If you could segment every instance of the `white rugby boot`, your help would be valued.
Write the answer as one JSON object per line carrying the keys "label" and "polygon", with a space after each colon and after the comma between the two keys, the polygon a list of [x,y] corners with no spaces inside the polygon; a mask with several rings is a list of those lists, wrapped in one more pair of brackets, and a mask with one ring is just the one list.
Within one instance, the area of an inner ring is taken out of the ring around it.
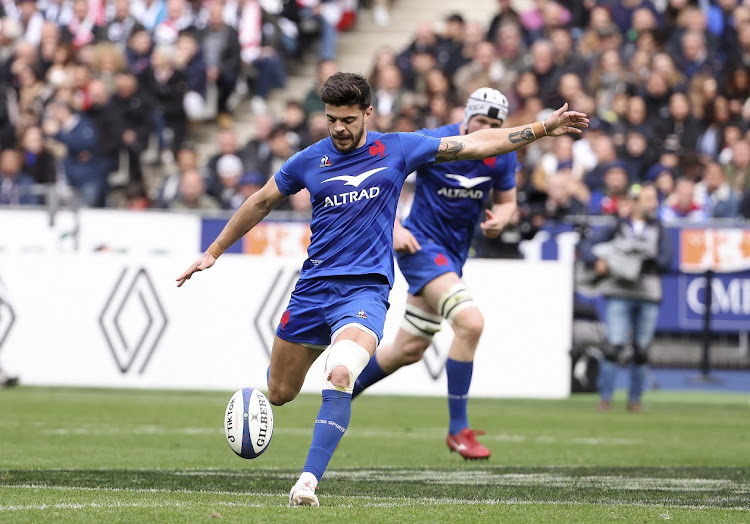
{"label": "white rugby boot", "polygon": [[312,506],[317,507],[320,505],[317,497],[315,494],[315,488],[310,481],[302,483],[298,483],[291,489],[289,497],[289,506]]}

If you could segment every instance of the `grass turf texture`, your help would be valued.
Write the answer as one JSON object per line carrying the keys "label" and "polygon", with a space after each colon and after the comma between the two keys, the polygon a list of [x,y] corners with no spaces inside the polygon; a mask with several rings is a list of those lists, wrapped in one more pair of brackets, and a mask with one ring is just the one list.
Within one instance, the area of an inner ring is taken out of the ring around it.
{"label": "grass turf texture", "polygon": [[489,431],[482,440],[494,453],[489,461],[465,462],[443,444],[448,420],[444,398],[404,398],[362,395],[354,404],[352,422],[319,488],[322,508],[286,508],[288,491],[297,477],[306,456],[320,397],[304,394],[289,405],[274,408],[275,429],[270,448],[259,459],[248,461],[236,457],[225,442],[222,426],[224,410],[231,393],[43,388],[21,387],[0,392],[0,522],[198,522],[215,520],[253,522],[596,522],[750,522],[750,397],[743,395],[651,392],[644,413],[625,413],[624,399],[618,398],[611,413],[597,413],[595,396],[579,395],[565,401],[471,399],[470,412],[473,424]]}

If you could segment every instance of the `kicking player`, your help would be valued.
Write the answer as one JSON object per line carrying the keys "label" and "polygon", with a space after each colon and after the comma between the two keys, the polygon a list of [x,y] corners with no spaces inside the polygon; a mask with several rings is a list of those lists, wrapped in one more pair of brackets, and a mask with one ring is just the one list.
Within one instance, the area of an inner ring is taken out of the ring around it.
{"label": "kicking player", "polygon": [[366,124],[372,113],[370,86],[362,75],[336,72],[320,89],[331,136],[310,146],[290,158],[266,185],[243,203],[205,253],[177,277],[178,288],[196,272],[210,268],[228,247],[235,243],[287,197],[307,187],[312,204],[311,243],[297,283],[276,331],[269,370],[268,399],[274,405],[282,405],[297,397],[309,368],[326,347],[321,405],[313,431],[312,441],[302,474],[290,491],[289,505],[319,506],[315,490],[350,420],[353,384],[368,362],[381,338],[394,273],[393,254],[393,229],[398,197],[407,174],[424,165],[454,160],[488,158],[518,149],[542,136],[578,132],[589,123],[585,114],[558,109],[545,121],[509,129],[488,129],[469,135],[440,138],[414,133],[380,133],[367,131]]}
{"label": "kicking player", "polygon": [[[516,153],[512,152],[500,156],[481,160],[469,160],[422,166],[417,172],[417,181],[414,200],[408,217],[402,226],[397,219],[394,230],[394,246],[399,267],[409,285],[405,317],[393,343],[380,347],[356,381],[353,393],[355,397],[363,390],[402,367],[419,361],[440,328],[444,318],[450,322],[454,335],[445,366],[448,385],[449,427],[446,442],[451,451],[459,452],[465,459],[488,459],[491,452],[474,437],[481,432],[471,429],[468,421],[467,404],[476,348],[483,329],[483,318],[461,278],[475,226],[480,219],[486,193],[492,191],[493,207],[485,212],[480,227],[485,236],[496,239],[516,210],[516,191],[515,187]],[[508,100],[498,90],[484,87],[477,90],[469,96],[464,112],[464,121],[421,132],[430,136],[443,137],[469,134],[482,129],[496,129],[501,127],[508,114]]]}

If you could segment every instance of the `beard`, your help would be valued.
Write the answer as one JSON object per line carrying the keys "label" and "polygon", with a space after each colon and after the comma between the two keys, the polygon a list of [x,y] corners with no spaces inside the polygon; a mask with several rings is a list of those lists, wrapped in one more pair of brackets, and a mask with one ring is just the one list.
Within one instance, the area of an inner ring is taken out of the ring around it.
{"label": "beard", "polygon": [[[333,142],[333,144],[336,148],[341,154],[347,154],[355,150],[358,146],[364,134],[365,130],[364,125],[356,135],[351,135],[347,133],[346,135],[331,135]],[[341,146],[337,144],[336,140],[344,139],[352,137],[351,143],[346,146]]]}

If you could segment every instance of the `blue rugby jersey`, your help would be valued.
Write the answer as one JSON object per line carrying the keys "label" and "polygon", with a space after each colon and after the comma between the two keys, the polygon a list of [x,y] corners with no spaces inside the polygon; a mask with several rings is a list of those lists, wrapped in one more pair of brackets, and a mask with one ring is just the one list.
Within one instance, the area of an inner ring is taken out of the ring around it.
{"label": "blue rugby jersey", "polygon": [[[516,153],[513,152],[483,160],[461,160],[420,167],[417,171],[417,182],[414,200],[410,212],[403,224],[421,241],[432,241],[442,246],[461,261],[465,262],[476,224],[483,216],[483,205],[489,190],[507,191],[515,187]],[[423,129],[418,132],[431,136],[440,137],[459,136],[460,124],[456,123],[429,130]]]}
{"label": "blue rugby jersey", "polygon": [[379,274],[385,276],[391,286],[394,278],[393,243],[393,225],[400,192],[407,175],[423,165],[433,163],[440,143],[439,139],[416,133],[395,133],[385,134],[368,131],[365,145],[347,154],[340,154],[329,137],[310,146],[287,160],[275,176],[278,189],[287,196],[306,188],[310,191],[312,204],[311,239],[307,259],[302,267],[301,278],[314,278],[324,276]]}

